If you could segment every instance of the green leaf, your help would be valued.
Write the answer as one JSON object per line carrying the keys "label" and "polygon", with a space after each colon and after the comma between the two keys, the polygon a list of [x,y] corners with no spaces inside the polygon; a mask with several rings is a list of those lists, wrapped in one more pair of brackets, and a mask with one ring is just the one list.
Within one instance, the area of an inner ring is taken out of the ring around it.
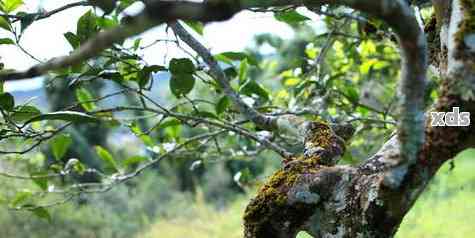
{"label": "green leaf", "polygon": [[20,205],[21,205],[26,202],[26,201],[32,197],[32,193],[30,191],[24,190],[26,191],[21,191],[16,193],[15,196],[10,203],[10,207],[16,208]]}
{"label": "green leaf", "polygon": [[294,25],[304,21],[310,20],[311,19],[298,13],[298,12],[294,10],[290,10],[288,11],[278,12],[274,14],[275,19],[279,21],[284,22],[290,25]]}
{"label": "green leaf", "polygon": [[12,39],[6,38],[0,38],[0,45],[5,44],[10,44],[14,45],[15,43]]}
{"label": "green leaf", "polygon": [[112,156],[107,150],[100,146],[96,146],[95,148],[97,153],[101,159],[105,162],[106,166],[105,166],[106,168],[114,171],[117,172],[119,171],[119,168],[116,162]]}
{"label": "green leaf", "polygon": [[247,61],[247,59],[245,59],[242,61],[241,62],[239,70],[239,84],[241,85],[245,83],[247,79],[248,75],[249,65]]}
{"label": "green leaf", "polygon": [[139,49],[142,39],[143,38],[138,38],[134,40],[133,49],[136,51]]}
{"label": "green leaf", "polygon": [[97,26],[101,29],[109,29],[118,26],[119,24],[118,20],[104,17],[96,17],[96,22]]}
{"label": "green leaf", "polygon": [[76,91],[76,97],[78,101],[84,109],[88,112],[90,112],[96,109],[96,104],[93,102],[94,98],[87,89],[83,88],[78,88]]}
{"label": "green leaf", "polygon": [[86,167],[83,163],[79,162],[75,163],[73,167],[73,171],[74,171],[79,174],[82,175],[83,175],[87,168]]}
{"label": "green leaf", "polygon": [[354,86],[348,86],[343,90],[345,91],[348,98],[351,102],[356,104],[359,100],[359,94],[357,90],[357,89],[354,88]]}
{"label": "green leaf", "polygon": [[152,65],[150,66],[144,66],[140,72],[138,81],[140,88],[144,88],[148,83],[152,77],[152,73],[155,73],[161,71],[165,71],[167,70],[166,67],[158,65]]}
{"label": "green leaf", "polygon": [[42,219],[46,219],[50,224],[52,220],[50,213],[44,208],[42,207],[38,207],[31,210],[33,214]]}
{"label": "green leaf", "polygon": [[206,111],[197,111],[199,112],[195,112],[193,115],[197,117],[203,118],[207,118],[218,119],[218,118],[214,113]]}
{"label": "green leaf", "polygon": [[33,122],[40,121],[55,120],[59,120],[78,123],[95,123],[99,122],[99,119],[90,115],[84,113],[73,111],[59,111],[57,112],[42,114],[34,117],[28,120],[25,124],[29,124]]}
{"label": "green leaf", "polygon": [[256,66],[258,65],[258,61],[253,57],[245,53],[241,52],[224,52],[217,55],[215,55],[215,58],[220,61],[230,64],[233,62],[231,61],[241,61],[245,59],[247,59],[248,63],[254,66]]}
{"label": "green leaf", "polygon": [[25,105],[23,106],[19,106],[15,107],[12,114],[11,115],[12,120],[16,122],[24,122],[32,118],[41,114],[41,111],[35,107],[33,106]]}
{"label": "green leaf", "polygon": [[4,1],[4,9],[5,13],[9,13],[14,11],[15,10],[23,4],[23,1],[21,0],[8,0]]}
{"label": "green leaf", "polygon": [[193,63],[190,59],[184,58],[177,59],[175,58],[171,60],[169,66],[170,72],[173,74],[185,74],[183,73],[189,74],[193,74],[196,70],[196,69]]}
{"label": "green leaf", "polygon": [[33,173],[29,175],[31,176],[42,177],[40,178],[36,178],[32,179],[34,183],[38,186],[43,190],[47,190],[48,186],[48,180],[45,176],[48,174],[43,172],[40,173],[36,172],[38,173]]}
{"label": "green leaf", "polygon": [[68,42],[72,47],[74,49],[78,48],[80,45],[81,40],[78,36],[71,32],[68,32],[64,34],[64,36]]}
{"label": "green leaf", "polygon": [[79,18],[77,25],[77,31],[76,35],[80,38],[81,42],[84,42],[90,37],[97,32],[96,16],[95,15],[90,9],[89,11]]}
{"label": "green leaf", "polygon": [[215,109],[217,114],[219,115],[225,112],[227,108],[229,108],[231,106],[231,102],[229,98],[227,96],[223,96],[218,102],[216,105]]}
{"label": "green leaf", "polygon": [[181,121],[175,118],[169,118],[165,120],[156,128],[159,129],[163,129],[168,127],[177,126],[181,125],[182,123]]}
{"label": "green leaf", "polygon": [[56,160],[61,160],[64,156],[73,142],[70,136],[62,134],[53,138],[50,143],[51,149],[54,156]]}
{"label": "green leaf", "polygon": [[151,147],[155,145],[155,144],[152,138],[148,135],[142,132],[141,128],[139,126],[136,122],[132,122],[129,127],[134,134],[141,139],[143,143],[147,146]]}
{"label": "green leaf", "polygon": [[195,81],[195,79],[192,74],[184,73],[180,73],[176,74],[173,74],[170,80],[170,88],[173,94],[178,98],[191,92],[194,87]]}
{"label": "green leaf", "polygon": [[165,66],[157,65],[152,65],[148,66],[144,66],[142,70],[148,73],[155,73],[161,71],[167,71],[167,68]]}
{"label": "green leaf", "polygon": [[269,99],[269,94],[267,90],[265,89],[260,85],[254,81],[253,80],[249,80],[243,85],[242,85],[239,91],[244,94],[248,96],[252,96],[253,94],[258,96],[266,101],[270,100]]}
{"label": "green leaf", "polygon": [[196,21],[184,21],[186,25],[193,29],[196,32],[201,35],[203,35],[204,29],[204,24],[200,22]]}
{"label": "green leaf", "polygon": [[6,111],[12,111],[14,107],[15,102],[14,101],[14,97],[9,93],[4,93],[0,94],[0,108]]}
{"label": "green leaf", "polygon": [[148,159],[147,157],[143,156],[132,156],[134,157],[130,157],[123,161],[123,165],[126,167],[128,167],[139,164],[144,161],[147,161]]}
{"label": "green leaf", "polygon": [[2,28],[10,32],[11,32],[11,25],[9,21],[10,20],[8,20],[5,18],[1,16],[0,17],[0,28]]}
{"label": "green leaf", "polygon": [[24,12],[19,12],[18,11],[17,16],[21,16],[21,33],[22,33],[36,20],[39,16],[40,15],[35,13],[31,14]]}

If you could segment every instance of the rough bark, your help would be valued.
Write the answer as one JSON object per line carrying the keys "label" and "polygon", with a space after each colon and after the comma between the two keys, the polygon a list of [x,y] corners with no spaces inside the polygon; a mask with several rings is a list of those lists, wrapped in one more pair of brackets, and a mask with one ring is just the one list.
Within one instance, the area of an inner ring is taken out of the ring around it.
{"label": "rough bark", "polygon": [[[402,158],[400,142],[395,136],[385,144],[378,153],[358,166],[324,166],[320,164],[320,158],[314,158],[313,165],[309,165],[306,159],[296,158],[293,166],[286,165],[272,176],[248,206],[244,217],[246,238],[267,237],[295,237],[298,232],[303,230],[315,237],[393,237],[406,214],[443,163],[453,158],[461,151],[474,145],[475,131],[474,126],[460,127],[432,127],[428,121],[424,129],[425,141],[414,161]],[[475,89],[475,62],[473,42],[466,39],[474,36],[473,22],[475,5],[474,1],[454,0],[451,4],[451,14],[443,14],[438,23],[441,45],[438,52],[448,55],[440,58],[440,71],[443,82],[438,101],[430,111],[450,112],[455,107],[460,107],[460,111],[475,113],[474,93]],[[313,146],[329,148],[317,143]],[[339,153],[328,153],[335,157]]]}

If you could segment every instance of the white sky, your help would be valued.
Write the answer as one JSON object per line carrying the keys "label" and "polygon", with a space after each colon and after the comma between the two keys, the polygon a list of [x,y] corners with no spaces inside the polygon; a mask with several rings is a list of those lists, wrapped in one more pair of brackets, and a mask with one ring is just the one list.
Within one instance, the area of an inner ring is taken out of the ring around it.
{"label": "white sky", "polygon": [[[256,13],[246,11],[238,14],[230,20],[225,22],[215,23],[208,24],[205,28],[204,38],[199,37],[202,42],[211,49],[213,53],[218,53],[226,51],[238,51],[242,50],[251,43],[254,36],[260,33],[270,33],[278,35],[284,38],[291,38],[293,35],[293,31],[288,25],[274,20],[272,14]],[[76,20],[90,8],[85,7],[77,7],[52,16],[52,17],[36,22],[26,30],[21,40],[21,45],[34,56],[41,60],[46,60],[54,57],[68,54],[72,49],[62,35],[69,31],[76,32]],[[29,68],[37,62],[14,46],[0,45],[0,52],[1,60],[7,67],[20,70]],[[185,56],[184,53],[176,49],[173,44],[156,44],[143,52],[144,59],[151,64],[163,64],[165,54],[169,60],[172,57],[178,57]],[[51,10],[70,2],[65,0],[23,0],[26,4],[22,10],[28,12],[35,12],[41,7],[47,10]],[[150,43],[157,39],[163,39],[173,37],[167,34],[164,27],[158,27],[147,32],[142,35],[144,44]],[[7,84],[6,87],[7,91],[35,88],[41,85],[37,80],[30,80],[19,85],[20,82]],[[13,37],[7,31],[0,29],[0,38]],[[137,4],[127,12],[133,14],[141,9],[141,5]],[[318,16],[310,15],[311,19]]]}

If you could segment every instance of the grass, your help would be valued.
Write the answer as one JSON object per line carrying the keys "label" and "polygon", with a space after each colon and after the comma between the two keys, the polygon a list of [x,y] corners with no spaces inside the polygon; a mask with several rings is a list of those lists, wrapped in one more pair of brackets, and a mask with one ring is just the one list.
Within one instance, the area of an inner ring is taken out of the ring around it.
{"label": "grass", "polygon": [[424,238],[428,237],[435,238],[439,237],[464,238],[475,234],[475,195],[475,150],[470,150],[460,154],[455,163],[455,167],[451,172],[449,164],[444,165],[438,173],[436,177],[427,190],[416,203],[412,210],[406,216],[402,224],[396,237],[398,238],[407,237],[413,237]]}
{"label": "grass", "polygon": [[[468,150],[457,157],[455,169],[450,170],[448,163],[441,169],[429,187],[417,202],[414,207],[406,216],[396,236],[397,238],[408,237],[426,238],[449,237],[453,238],[466,237],[470,234],[475,234],[475,190],[475,150]],[[223,237],[236,238],[242,238],[242,230],[241,217],[249,198],[241,197],[224,210],[217,211],[203,201],[202,196],[198,196],[195,203],[190,205],[179,215],[175,217],[164,217],[160,218],[144,232],[140,234],[135,238],[180,238],[184,237],[195,238],[219,238]],[[311,237],[303,234],[299,234],[299,238]]]}

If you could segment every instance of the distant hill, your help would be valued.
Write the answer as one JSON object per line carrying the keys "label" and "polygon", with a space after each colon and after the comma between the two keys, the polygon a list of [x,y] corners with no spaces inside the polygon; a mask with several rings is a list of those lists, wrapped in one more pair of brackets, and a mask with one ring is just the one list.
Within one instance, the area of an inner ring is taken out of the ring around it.
{"label": "distant hill", "polygon": [[[48,111],[48,102],[44,88],[42,87],[42,83],[35,82],[32,88],[31,82],[27,82],[17,81],[15,85],[8,90],[14,97],[16,105],[22,104],[28,102],[38,108],[42,111]],[[147,93],[151,98],[158,101],[162,103],[166,101],[164,97],[169,93],[168,88],[168,81],[170,77],[170,73],[159,73],[154,75],[154,85],[150,93]],[[102,92],[103,95],[118,91],[118,89],[114,83],[108,81]],[[105,100],[102,105],[107,106],[114,106],[118,104],[124,103],[124,101],[111,99],[112,100]],[[25,84],[25,87],[22,87],[22,84]]]}

